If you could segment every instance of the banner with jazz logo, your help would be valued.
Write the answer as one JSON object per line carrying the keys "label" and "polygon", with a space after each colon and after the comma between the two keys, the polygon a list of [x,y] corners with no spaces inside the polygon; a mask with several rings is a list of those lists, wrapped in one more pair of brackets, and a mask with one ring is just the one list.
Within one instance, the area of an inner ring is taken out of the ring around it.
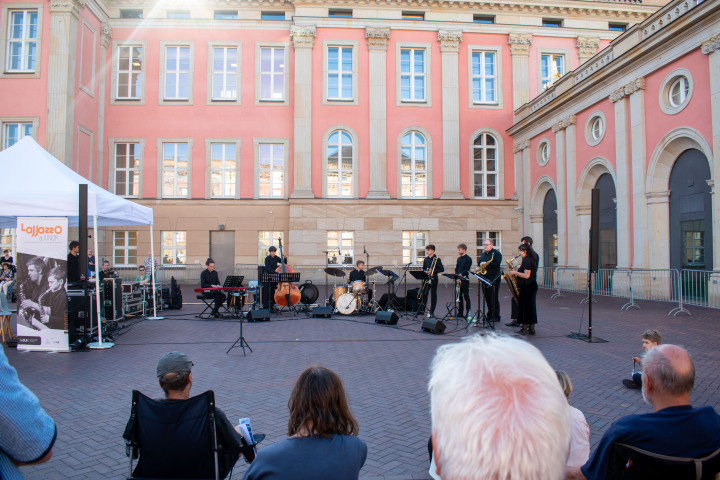
{"label": "banner with jazz logo", "polygon": [[68,218],[36,217],[17,217],[17,267],[16,278],[17,304],[17,333],[18,349],[69,351],[68,332],[67,262],[68,242]]}

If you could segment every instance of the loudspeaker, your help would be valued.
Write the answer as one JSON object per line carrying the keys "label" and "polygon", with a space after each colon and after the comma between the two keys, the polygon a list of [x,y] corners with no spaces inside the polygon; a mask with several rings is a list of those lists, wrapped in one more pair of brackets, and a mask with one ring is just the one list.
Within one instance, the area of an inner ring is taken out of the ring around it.
{"label": "loudspeaker", "polygon": [[312,316],[315,317],[322,317],[329,318],[332,316],[333,312],[333,307],[331,306],[327,306],[325,307],[316,307],[312,309]]}
{"label": "loudspeaker", "polygon": [[441,334],[446,330],[446,325],[440,320],[433,318],[425,318],[422,325],[421,330],[424,331],[437,334]]}
{"label": "loudspeaker", "polygon": [[395,312],[389,311],[378,311],[376,314],[375,322],[379,324],[383,324],[396,325],[398,321],[398,317]]}
{"label": "loudspeaker", "polygon": [[591,212],[590,245],[590,252],[589,267],[591,273],[597,273],[599,264],[599,213],[600,201],[599,196],[600,190],[594,187],[591,192]]}
{"label": "loudspeaker", "polygon": [[258,309],[256,310],[252,310],[247,313],[247,321],[251,322],[266,321],[270,321],[270,309]]}

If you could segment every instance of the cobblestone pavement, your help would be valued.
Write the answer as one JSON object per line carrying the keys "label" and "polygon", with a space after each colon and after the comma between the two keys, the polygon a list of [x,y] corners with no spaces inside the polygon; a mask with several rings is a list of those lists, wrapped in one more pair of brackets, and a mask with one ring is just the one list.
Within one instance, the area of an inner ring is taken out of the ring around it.
{"label": "cobblestone pavement", "polygon": [[[184,350],[195,363],[193,393],[214,389],[218,405],[234,423],[238,417],[251,416],[255,431],[267,433],[266,446],[286,436],[288,397],[297,375],[308,366],[319,364],[334,370],[343,378],[352,410],[360,424],[360,436],[369,446],[368,457],[360,477],[364,479],[428,479],[427,441],[430,433],[429,404],[426,388],[429,364],[437,347],[467,335],[464,322],[450,321],[443,336],[420,332],[420,317],[402,317],[396,326],[375,325],[373,316],[314,318],[275,314],[270,322],[245,324],[244,335],[254,351],[245,356],[239,347],[225,353],[239,335],[239,323],[227,320],[202,321],[194,317],[200,306],[187,304],[180,311],[164,311],[165,320],[130,321],[112,349],[77,353],[22,352],[6,347],[6,353],[25,384],[39,396],[42,405],[57,422],[58,438],[52,459],[43,465],[22,468],[28,479],[83,479],[124,478],[128,464],[121,435],[129,414],[131,390],[136,389],[152,396],[162,395],[154,376],[157,360],[165,351]],[[554,367],[568,371],[576,388],[570,402],[585,413],[591,428],[591,442],[594,447],[607,426],[620,416],[651,411],[637,390],[625,390],[620,381],[631,373],[631,357],[641,350],[640,334],[649,327],[661,330],[663,341],[688,347],[697,369],[697,382],[690,399],[697,405],[709,404],[720,411],[720,338],[715,332],[720,326],[720,311],[690,307],[691,316],[668,317],[672,304],[641,302],[641,309],[622,312],[623,299],[600,297],[593,307],[593,333],[609,342],[592,344],[566,337],[572,331],[587,330],[587,305],[579,304],[584,295],[571,294],[559,299],[549,299],[553,291],[541,290],[538,296],[539,334],[526,340],[539,348]],[[506,315],[497,331],[513,334],[515,330],[503,325],[509,318],[509,293],[501,291],[502,312]],[[240,460],[233,473],[233,479],[241,479],[247,466]],[[450,290],[440,289],[440,306],[450,299]],[[184,292],[186,301],[196,298],[189,288]],[[471,327],[469,334],[482,331]]]}

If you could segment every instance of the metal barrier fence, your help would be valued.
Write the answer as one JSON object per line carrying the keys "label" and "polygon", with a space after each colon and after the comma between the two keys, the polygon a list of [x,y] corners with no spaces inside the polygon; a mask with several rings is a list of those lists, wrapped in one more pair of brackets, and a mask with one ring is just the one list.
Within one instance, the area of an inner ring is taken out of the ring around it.
{"label": "metal barrier fence", "polygon": [[682,294],[682,300],[684,304],[713,308],[720,308],[720,271],[681,270],[680,276]]}

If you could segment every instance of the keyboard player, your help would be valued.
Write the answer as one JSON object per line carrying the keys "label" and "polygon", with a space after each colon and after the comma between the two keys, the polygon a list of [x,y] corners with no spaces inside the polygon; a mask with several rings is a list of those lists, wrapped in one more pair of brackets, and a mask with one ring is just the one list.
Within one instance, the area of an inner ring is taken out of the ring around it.
{"label": "keyboard player", "polygon": [[[201,284],[201,288],[220,288],[223,286],[220,283],[217,271],[215,271],[215,264],[212,258],[208,258],[206,262],[207,268],[201,274],[200,278]],[[220,317],[219,310],[223,303],[226,299],[226,295],[221,291],[208,291],[203,293],[204,298],[214,298],[214,304],[211,316],[216,317]]]}

